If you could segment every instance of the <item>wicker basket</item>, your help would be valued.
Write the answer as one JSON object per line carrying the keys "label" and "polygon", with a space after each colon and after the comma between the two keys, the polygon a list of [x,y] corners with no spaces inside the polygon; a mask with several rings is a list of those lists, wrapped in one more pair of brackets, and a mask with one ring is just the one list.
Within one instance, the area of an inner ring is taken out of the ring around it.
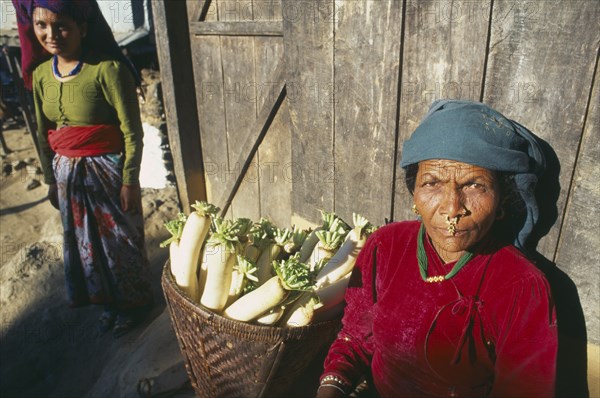
{"label": "wicker basket", "polygon": [[175,284],[167,262],[163,272],[162,285],[180,347],[192,385],[199,397],[276,397],[287,396],[292,385],[301,378],[313,360],[326,349],[336,336],[340,326],[340,320],[331,321],[295,328],[286,328],[254,325],[224,318],[192,302]]}

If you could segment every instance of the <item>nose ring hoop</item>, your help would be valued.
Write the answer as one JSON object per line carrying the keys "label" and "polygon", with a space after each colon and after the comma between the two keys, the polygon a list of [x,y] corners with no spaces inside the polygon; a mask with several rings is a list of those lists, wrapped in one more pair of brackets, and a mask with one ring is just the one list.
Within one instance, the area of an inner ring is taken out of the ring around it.
{"label": "nose ring hoop", "polygon": [[465,209],[459,216],[454,216],[456,217],[450,218],[447,214],[446,217],[446,222],[448,225],[447,229],[449,233],[453,236],[457,235],[456,234],[456,227],[460,216],[461,217],[466,216],[471,213],[469,211]]}
{"label": "nose ring hoop", "polygon": [[455,236],[456,232],[456,226],[458,221],[458,217],[456,217],[450,218],[447,214],[446,216],[446,222],[448,225],[447,229],[450,234],[454,236]]}

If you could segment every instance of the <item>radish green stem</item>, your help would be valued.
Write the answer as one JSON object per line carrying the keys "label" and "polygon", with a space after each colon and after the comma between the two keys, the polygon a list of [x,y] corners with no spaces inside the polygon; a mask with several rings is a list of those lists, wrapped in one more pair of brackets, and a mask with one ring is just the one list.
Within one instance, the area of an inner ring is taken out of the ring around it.
{"label": "radish green stem", "polygon": [[284,244],[284,251],[287,253],[292,254],[298,251],[302,246],[308,235],[308,231],[304,230],[298,229],[294,227],[290,237]]}
{"label": "radish green stem", "polygon": [[171,237],[165,241],[161,242],[160,247],[164,247],[168,246],[172,242],[179,242],[184,225],[187,218],[184,213],[180,212],[175,220],[171,220],[164,223],[164,225],[167,230],[171,235]]}

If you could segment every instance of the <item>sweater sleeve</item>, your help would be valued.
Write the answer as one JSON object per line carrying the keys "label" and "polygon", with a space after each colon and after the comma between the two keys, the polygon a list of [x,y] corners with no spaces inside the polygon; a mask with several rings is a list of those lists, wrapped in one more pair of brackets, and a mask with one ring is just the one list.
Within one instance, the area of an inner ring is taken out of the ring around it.
{"label": "sweater sleeve", "polygon": [[[494,383],[490,397],[553,397],[555,393],[556,364],[558,344],[555,309],[552,301],[548,284],[544,278],[532,276],[517,282],[513,288],[505,292],[510,305],[496,305],[495,318],[497,323],[495,377]],[[502,304],[502,299],[496,301]]]}
{"label": "sweater sleeve", "polygon": [[129,185],[138,183],[143,146],[143,131],[137,97],[135,82],[133,77],[125,65],[117,61],[109,61],[105,63],[100,75],[104,96],[109,104],[114,108],[119,122],[119,126],[124,136],[124,146],[125,156],[123,170],[123,184]]}
{"label": "sweater sleeve", "polygon": [[47,184],[54,184],[56,182],[52,166],[52,161],[55,155],[48,142],[48,130],[56,127],[56,125],[47,118],[44,113],[43,108],[44,89],[38,72],[35,70],[33,74],[33,84],[32,86],[37,128],[37,139],[40,152],[40,161],[44,176],[44,182]]}
{"label": "sweater sleeve", "polygon": [[329,350],[324,363],[324,371],[321,378],[327,375],[332,375],[341,379],[350,386],[354,386],[359,383],[369,370],[373,351],[372,332],[373,314],[372,275],[373,255],[377,245],[375,236],[371,236],[359,255],[348,287],[345,296],[346,305],[342,322],[342,328]]}

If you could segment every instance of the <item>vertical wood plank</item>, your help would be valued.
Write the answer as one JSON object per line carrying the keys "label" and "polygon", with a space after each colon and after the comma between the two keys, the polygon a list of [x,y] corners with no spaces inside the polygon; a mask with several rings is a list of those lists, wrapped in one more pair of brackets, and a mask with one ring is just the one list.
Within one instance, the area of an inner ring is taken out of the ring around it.
{"label": "vertical wood plank", "polygon": [[[287,165],[291,164],[291,130],[289,126],[289,118],[287,102],[284,102],[259,148],[260,194],[260,204],[261,216],[268,218],[281,227],[289,227],[291,222],[291,208],[292,186],[291,181],[285,174]],[[258,37],[254,39],[255,43],[256,83],[255,89],[257,116],[265,101],[272,102],[272,97],[278,94],[274,91],[275,85],[275,70],[279,62],[283,62],[283,43],[282,39]]]}
{"label": "vertical wood plank", "polygon": [[381,1],[361,0],[348,2],[339,2],[337,13],[338,17],[335,33],[335,169],[335,212],[348,222],[352,221],[352,213],[356,212],[366,217],[375,224],[380,225],[391,216],[392,182],[393,178],[396,119],[399,70],[402,9],[402,2],[391,0]]}
{"label": "vertical wood plank", "polygon": [[236,177],[227,182],[224,191],[228,193],[227,197],[220,198],[217,203],[223,203],[221,213],[225,212],[230,208],[231,203],[238,191],[244,177],[252,165],[252,161],[255,157],[261,144],[286,97],[285,82],[283,77],[284,69],[283,63],[280,59],[275,73],[277,77],[274,79],[277,84],[273,91],[278,95],[269,96],[252,124],[246,127],[244,141],[239,147],[250,148],[248,151],[240,153],[237,159],[229,160],[243,165],[239,171],[236,171]]}
{"label": "vertical wood plank", "polygon": [[559,267],[568,273],[577,285],[584,310],[588,333],[588,339],[600,344],[600,309],[598,305],[600,301],[600,274],[597,269],[600,262],[600,218],[597,213],[600,208],[600,168],[597,163],[600,158],[600,74],[597,69],[588,114],[585,123],[585,128],[578,157],[575,171],[557,251],[556,262]]}
{"label": "vertical wood plank", "polygon": [[299,2],[295,0],[282,0],[282,8],[284,35],[284,49],[287,72],[287,95],[292,131],[292,162],[287,172],[293,184],[293,195],[292,200],[293,222],[297,224],[320,222],[320,208],[330,211],[334,208],[333,147],[334,99],[333,94],[333,67],[335,4],[333,0],[319,0],[311,2]]}
{"label": "vertical wood plank", "polygon": [[[290,130],[286,122],[290,120],[287,116],[287,104],[284,102],[278,112],[258,151],[259,193],[260,216],[271,220],[280,227],[289,227],[291,218],[291,182],[285,180],[282,172],[284,165],[291,162],[291,139]],[[274,75],[278,63],[283,61],[283,40],[279,38],[255,37],[254,41],[255,61],[255,85],[256,111],[257,117],[265,101],[278,94],[272,91],[275,86]],[[282,18],[280,1],[260,0],[253,0],[253,21],[276,21]]]}
{"label": "vertical wood plank", "polygon": [[[225,119],[227,135],[229,166],[229,173],[227,178],[234,178],[243,165],[234,163],[241,153],[247,153],[249,149],[242,146],[246,138],[248,126],[252,124],[256,118],[256,102],[253,98],[253,94],[255,81],[254,76],[254,43],[252,38],[240,37],[223,37],[221,39],[221,46],[223,65],[223,76],[225,111]],[[260,217],[259,177],[258,166],[259,159],[257,154],[253,160],[251,166],[245,176],[232,203],[232,213],[234,217],[246,217],[256,220]]]}
{"label": "vertical wood plank", "polygon": [[211,203],[224,195],[222,191],[229,167],[227,160],[227,146],[225,122],[220,44],[219,37],[192,37],[191,44],[195,77],[195,86],[198,105],[197,110],[200,125],[206,181],[207,199]]}
{"label": "vertical wood plank", "polygon": [[[250,149],[242,147],[248,126],[256,119],[256,101],[252,99],[255,81],[254,52],[254,40],[250,37],[240,37],[222,36],[220,40],[223,72],[223,85],[225,120],[227,139],[227,154],[229,161],[229,167],[227,171],[227,178],[234,178],[243,165],[234,163],[241,153],[246,152]],[[246,217],[256,220],[260,217],[260,201],[258,165],[259,160],[258,155],[252,161],[253,165],[245,175],[231,206],[231,213],[233,217]],[[253,9],[251,1],[241,1],[219,0],[217,4],[217,11],[220,21],[247,21],[253,19]]]}
{"label": "vertical wood plank", "polygon": [[557,227],[561,222],[567,195],[566,189],[569,185],[582,132],[584,117],[600,40],[600,2],[584,0],[563,2],[541,1],[516,2],[512,0],[499,0],[494,2],[489,60],[485,86],[484,101],[509,117],[523,124],[549,143],[556,152],[561,166],[560,179],[561,190],[558,202],[558,219],[554,227],[539,243],[538,250],[550,259],[554,258],[559,231]]}
{"label": "vertical wood plank", "polygon": [[[191,36],[192,56],[192,61],[194,69],[198,113],[203,151],[207,196],[209,202],[214,203],[218,198],[223,196],[223,189],[229,168],[227,153],[227,147],[225,123],[222,62],[221,57],[220,41],[218,37],[211,37]],[[212,0],[205,18],[206,21],[218,21],[216,2]],[[197,9],[200,5],[197,1],[188,0],[188,14],[197,16],[201,13]]]}
{"label": "vertical wood plank", "polygon": [[[412,133],[433,101],[442,98],[479,100],[483,78],[486,53],[486,41],[488,34],[490,1],[470,2],[442,2],[435,0],[407,1],[405,16],[405,24],[399,120],[398,161],[401,159],[402,144]],[[415,218],[411,212],[412,198],[405,185],[403,170],[397,166],[396,179],[396,189],[394,197],[394,219],[399,220]]]}
{"label": "vertical wood plank", "polygon": [[[259,186],[260,192],[260,208],[261,216],[271,220],[280,227],[289,227],[291,222],[291,209],[292,187],[291,181],[284,174],[286,165],[291,164],[291,131],[289,127],[289,113],[286,100],[282,105],[260,147],[258,156],[260,160],[259,168],[260,174]],[[269,98],[278,94],[272,89],[275,87],[274,76],[278,61],[283,60],[283,40],[279,38],[255,37],[254,42],[255,48],[257,115],[263,105]],[[264,0],[253,0],[253,17],[255,21],[269,21],[282,20],[282,10],[280,1]]]}
{"label": "vertical wood plank", "polygon": [[281,227],[290,227],[292,222],[292,180],[289,174],[291,159],[291,131],[289,127],[289,112],[285,101],[281,107],[259,151],[261,162],[261,216],[268,218]]}
{"label": "vertical wood plank", "polygon": [[158,58],[161,68],[161,77],[168,133],[171,151],[173,155],[175,172],[179,197],[183,211],[189,212],[191,203],[197,200],[206,200],[206,193],[198,117],[196,106],[196,96],[190,83],[194,78],[191,64],[195,63],[192,58],[186,6],[186,2],[152,2],[152,8],[155,27],[156,43]]}

